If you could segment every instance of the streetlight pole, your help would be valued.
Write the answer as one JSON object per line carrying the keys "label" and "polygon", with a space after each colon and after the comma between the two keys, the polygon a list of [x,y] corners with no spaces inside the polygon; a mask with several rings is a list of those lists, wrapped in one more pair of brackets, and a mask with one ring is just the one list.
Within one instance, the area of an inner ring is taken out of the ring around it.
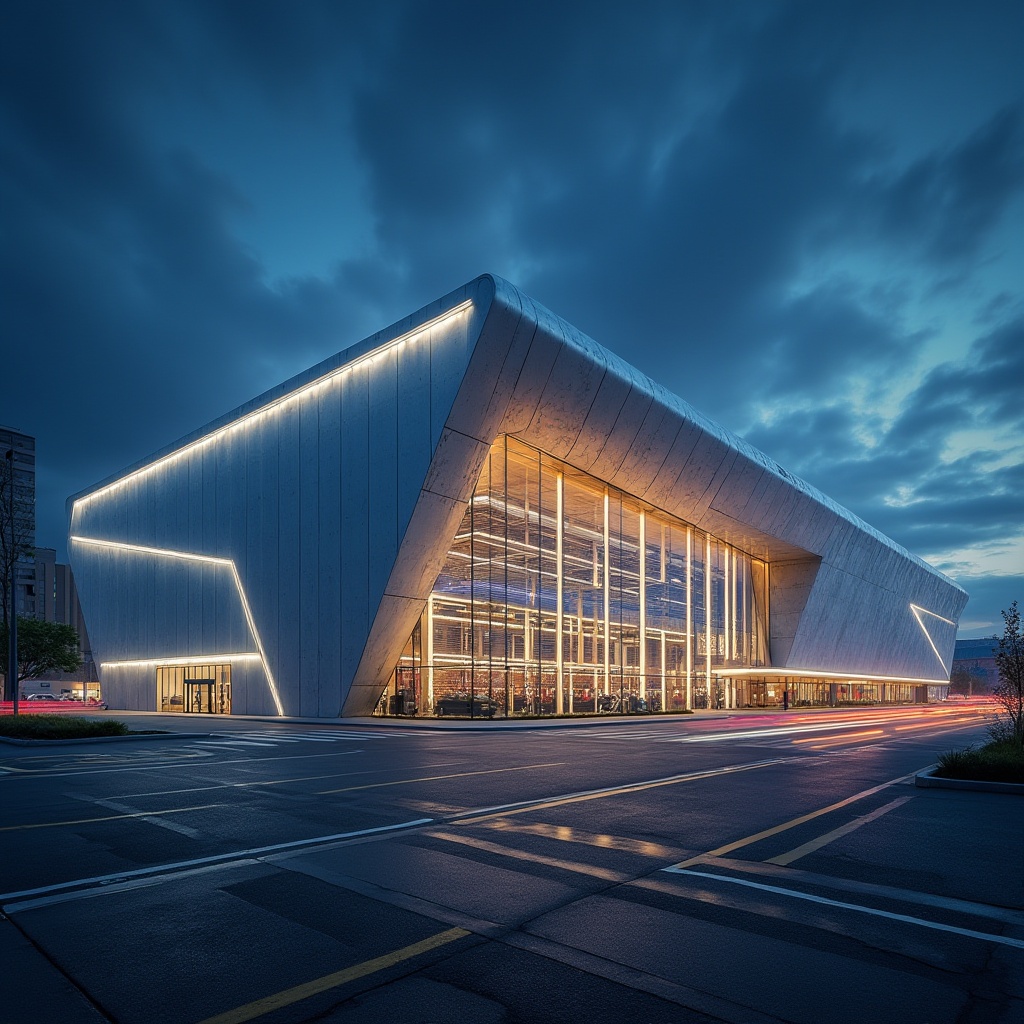
{"label": "streetlight pole", "polygon": [[10,565],[8,631],[9,640],[8,677],[12,689],[13,713],[16,717],[19,711],[18,658],[17,654],[16,553],[15,511],[14,494],[15,477],[14,472],[14,449],[6,450],[5,457],[9,464],[9,482],[8,507],[10,534]]}

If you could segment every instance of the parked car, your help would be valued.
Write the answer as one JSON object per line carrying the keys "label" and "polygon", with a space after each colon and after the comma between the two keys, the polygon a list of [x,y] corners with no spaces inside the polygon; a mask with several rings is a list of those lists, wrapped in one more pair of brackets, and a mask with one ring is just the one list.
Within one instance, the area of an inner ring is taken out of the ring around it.
{"label": "parked car", "polygon": [[52,693],[36,693],[27,695],[24,699],[26,700],[59,702],[61,698]]}
{"label": "parked car", "polygon": [[498,703],[489,697],[475,696],[471,700],[468,693],[457,693],[438,698],[434,704],[434,716],[454,715],[493,718],[499,708]]}

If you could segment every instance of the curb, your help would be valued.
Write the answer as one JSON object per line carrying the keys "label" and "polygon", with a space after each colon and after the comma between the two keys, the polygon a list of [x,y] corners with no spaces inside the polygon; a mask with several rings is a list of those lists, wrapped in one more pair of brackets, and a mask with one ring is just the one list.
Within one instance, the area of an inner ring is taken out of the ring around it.
{"label": "curb", "polygon": [[1000,793],[1024,796],[1024,784],[977,780],[944,778],[933,775],[934,768],[930,768],[922,772],[918,773],[915,779],[915,786],[922,788],[938,788],[965,791]]}
{"label": "curb", "polygon": [[14,737],[0,736],[0,744],[6,744],[20,746],[46,746],[88,744],[134,740],[187,739],[207,738],[214,734],[204,733],[192,733],[159,732],[155,733],[140,733],[117,736],[104,736],[84,737],[65,739],[29,739]]}
{"label": "curb", "polygon": [[[667,724],[672,721],[688,722],[727,719],[737,714],[732,710],[665,715],[637,713],[626,715],[523,719],[514,717],[487,719],[479,718],[371,716],[344,718],[323,718],[263,715],[196,715],[183,717],[204,718],[217,736],[216,726],[220,722],[264,722],[282,726],[314,725],[349,730],[364,728],[375,729],[392,728],[398,730],[446,732],[545,729],[559,729],[602,726],[607,727]],[[109,710],[97,717],[121,718],[128,724],[151,717],[168,717],[170,713]]]}

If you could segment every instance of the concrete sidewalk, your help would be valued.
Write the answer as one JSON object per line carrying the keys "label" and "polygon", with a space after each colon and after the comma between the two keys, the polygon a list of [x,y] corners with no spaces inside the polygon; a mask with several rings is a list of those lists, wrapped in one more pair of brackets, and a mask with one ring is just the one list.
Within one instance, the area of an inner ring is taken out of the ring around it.
{"label": "concrete sidewalk", "polygon": [[84,995],[18,928],[10,919],[0,918],[0,962],[4,963],[0,976],[0,1004],[3,1008],[3,1020],[13,1024],[106,1024],[110,1021]]}

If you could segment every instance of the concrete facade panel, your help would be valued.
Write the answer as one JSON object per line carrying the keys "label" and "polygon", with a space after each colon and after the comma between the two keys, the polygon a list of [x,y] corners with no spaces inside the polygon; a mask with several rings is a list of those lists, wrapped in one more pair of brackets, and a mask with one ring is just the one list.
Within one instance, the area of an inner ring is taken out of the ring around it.
{"label": "concrete facade panel", "polygon": [[396,475],[397,499],[396,543],[400,541],[411,517],[423,478],[429,467],[434,451],[432,440],[430,372],[431,368],[431,345],[418,343],[401,348],[397,354],[396,380],[397,386],[397,471]]}
{"label": "concrete facade panel", "polygon": [[634,442],[634,457],[624,459],[615,475],[614,483],[623,490],[653,504],[651,491],[655,484],[680,432],[684,430],[683,422],[663,404],[654,397]]}
{"label": "concrete facade panel", "polygon": [[336,687],[331,682],[341,678],[341,518],[340,514],[342,486],[341,449],[342,412],[340,383],[336,383],[320,397],[319,408],[320,441],[318,447],[318,506],[319,518],[318,541],[318,564],[314,574],[318,587],[318,616],[319,642],[317,646],[319,687],[317,717],[334,717],[340,713],[340,702]]}
{"label": "concrete facade panel", "polygon": [[590,408],[576,438],[569,447],[566,461],[585,472],[593,473],[595,465],[614,434],[616,423],[633,386],[629,377],[616,372],[606,372],[600,384]]}
{"label": "concrete facade panel", "polygon": [[579,439],[585,421],[594,403],[605,374],[605,360],[593,361],[586,354],[574,346],[563,344],[559,350],[541,396],[540,402],[528,427],[520,433],[521,438],[549,452],[569,452]]}
{"label": "concrete facade panel", "polygon": [[520,293],[507,287],[496,287],[492,285],[476,298],[483,303],[488,292],[493,296],[474,348],[446,423],[447,428],[489,443],[496,434],[534,338],[535,323],[532,318],[523,316],[523,302]]}
{"label": "concrete facade panel", "polygon": [[514,401],[510,399],[498,433],[518,435],[527,430],[535,415],[562,344],[561,332],[552,313],[523,296],[523,319],[533,319],[534,328],[531,333],[530,346],[515,384]]}
{"label": "concrete facade panel", "polygon": [[396,556],[398,544],[398,453],[397,430],[398,417],[397,354],[393,351],[372,364],[369,375],[368,494],[369,607],[373,610],[383,593],[388,574]]}
{"label": "concrete facade panel", "polygon": [[368,459],[369,441],[369,403],[367,373],[366,369],[358,369],[342,379],[344,427],[341,434],[342,497],[341,504],[341,532],[343,539],[341,555],[341,679],[342,691],[350,687],[370,624],[369,590],[369,477],[371,470]]}
{"label": "concrete facade panel", "polygon": [[490,444],[450,429],[445,429],[432,462],[421,484],[422,491],[441,495],[465,502],[471,494],[479,476],[483,460],[490,448]]}
{"label": "concrete facade panel", "polygon": [[611,432],[597,459],[589,471],[594,475],[618,487],[620,472],[624,465],[637,459],[637,442],[653,404],[653,397],[638,378],[637,371],[631,373],[631,384],[629,393],[619,412]]}
{"label": "concrete facade panel", "polygon": [[319,456],[320,439],[329,444],[329,438],[321,432],[319,401],[315,398],[301,405],[299,417],[299,521],[298,552],[298,668],[300,683],[300,715],[315,716],[319,714],[321,620],[320,615],[318,569],[320,558],[328,553],[320,535],[320,504],[321,466]]}

